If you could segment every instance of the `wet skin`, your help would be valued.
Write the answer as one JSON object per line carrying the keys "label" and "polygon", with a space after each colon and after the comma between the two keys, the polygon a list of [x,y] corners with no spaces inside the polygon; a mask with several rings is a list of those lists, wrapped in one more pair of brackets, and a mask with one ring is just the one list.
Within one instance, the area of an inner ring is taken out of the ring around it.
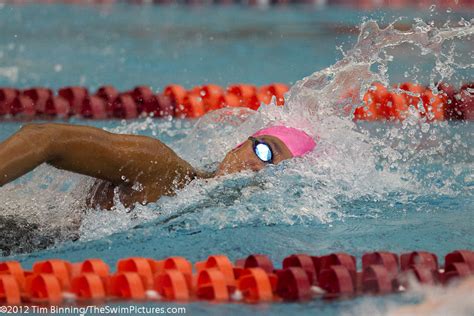
{"label": "wet skin", "polygon": [[[159,140],[145,136],[114,134],[93,127],[63,124],[27,124],[16,133],[0,144],[0,187],[27,173],[43,163],[46,163],[57,168],[97,178],[87,197],[87,204],[91,207],[109,209],[114,205],[113,196],[117,192],[121,201],[127,207],[137,203],[144,204],[157,201],[163,195],[172,195],[196,178],[211,178],[247,170],[259,171],[267,165],[255,155],[252,141],[248,140],[227,154],[215,173],[207,174],[194,168]],[[284,143],[276,137],[263,135],[256,138],[270,146],[273,154],[272,163],[276,164],[293,156]]]}

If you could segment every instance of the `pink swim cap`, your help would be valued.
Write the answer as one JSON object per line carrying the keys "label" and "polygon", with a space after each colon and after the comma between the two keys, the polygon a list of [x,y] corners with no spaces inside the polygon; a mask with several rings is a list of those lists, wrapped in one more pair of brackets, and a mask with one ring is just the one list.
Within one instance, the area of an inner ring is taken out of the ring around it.
{"label": "pink swim cap", "polygon": [[275,137],[281,140],[287,147],[290,151],[294,157],[298,157],[302,156],[311,151],[315,148],[316,144],[312,137],[303,131],[295,128],[283,126],[272,126],[274,127],[265,128],[259,131],[252,135],[254,137],[266,135]]}

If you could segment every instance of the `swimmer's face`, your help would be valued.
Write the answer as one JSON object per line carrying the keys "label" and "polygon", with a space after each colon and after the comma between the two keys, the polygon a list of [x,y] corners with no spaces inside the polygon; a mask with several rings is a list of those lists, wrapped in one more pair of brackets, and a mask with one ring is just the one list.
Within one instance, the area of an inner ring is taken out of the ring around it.
{"label": "swimmer's face", "polygon": [[[290,151],[284,143],[279,139],[272,136],[263,135],[254,138],[250,138],[238,147],[229,152],[221,163],[216,173],[217,176],[239,172],[245,170],[257,171],[263,169],[268,163],[259,158],[254,149],[254,145],[260,142],[266,144],[271,150],[271,163],[276,164],[280,163],[282,161],[293,157]],[[266,151],[266,146],[262,148]]]}

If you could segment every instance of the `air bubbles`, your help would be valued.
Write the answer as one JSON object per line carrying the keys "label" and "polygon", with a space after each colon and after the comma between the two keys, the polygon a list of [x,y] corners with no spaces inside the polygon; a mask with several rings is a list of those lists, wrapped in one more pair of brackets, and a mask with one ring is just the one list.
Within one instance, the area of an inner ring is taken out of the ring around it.
{"label": "air bubbles", "polygon": [[136,191],[137,192],[142,192],[144,188],[142,184],[138,182],[135,182],[133,186],[132,185],[132,190]]}
{"label": "air bubbles", "polygon": [[430,128],[430,124],[425,122],[426,123],[422,123],[421,126],[421,130],[423,133],[427,133],[428,132]]}

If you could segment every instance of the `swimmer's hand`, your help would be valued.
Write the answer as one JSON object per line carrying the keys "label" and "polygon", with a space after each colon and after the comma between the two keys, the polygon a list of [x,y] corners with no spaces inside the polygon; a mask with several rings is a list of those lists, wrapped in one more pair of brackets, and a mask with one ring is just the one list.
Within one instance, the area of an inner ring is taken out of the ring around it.
{"label": "swimmer's hand", "polygon": [[47,163],[57,168],[74,172],[104,180],[116,185],[133,187],[138,185],[141,189],[144,200],[150,201],[158,199],[162,195],[172,195],[176,189],[181,187],[194,178],[197,174],[190,164],[180,158],[168,147],[157,139],[143,136],[113,134],[97,128],[84,126],[61,124],[28,124],[15,134],[0,144],[0,186],[10,182],[28,172],[43,163]]}

